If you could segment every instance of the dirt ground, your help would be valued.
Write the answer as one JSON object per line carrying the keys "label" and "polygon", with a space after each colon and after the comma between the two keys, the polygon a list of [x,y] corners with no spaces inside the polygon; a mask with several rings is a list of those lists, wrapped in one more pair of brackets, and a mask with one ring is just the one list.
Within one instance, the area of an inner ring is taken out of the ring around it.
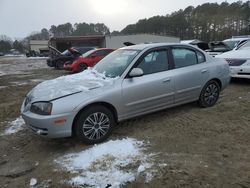
{"label": "dirt ground", "polygon": [[[250,81],[242,80],[233,80],[229,86],[222,93],[217,105],[211,108],[199,108],[196,103],[187,104],[120,123],[115,129],[110,139],[116,139],[129,137],[149,141],[148,152],[152,152],[157,153],[156,160],[160,163],[166,163],[167,165],[158,168],[157,176],[149,183],[145,183],[142,178],[138,178],[134,182],[126,184],[124,187],[195,187],[250,188]],[[59,139],[45,139],[35,135],[26,128],[18,133],[7,136],[0,136],[0,187],[30,187],[30,179],[35,176],[39,183],[36,187],[68,187],[70,186],[61,182],[71,174],[64,172],[55,170],[53,163],[54,159],[70,151],[78,151],[90,147],[71,138]],[[64,71],[55,70],[47,67],[45,60],[29,59],[23,58],[0,58],[0,133],[4,131],[7,126],[7,122],[11,121],[20,116],[20,106],[27,92],[41,81],[51,79],[63,75],[70,74]]]}

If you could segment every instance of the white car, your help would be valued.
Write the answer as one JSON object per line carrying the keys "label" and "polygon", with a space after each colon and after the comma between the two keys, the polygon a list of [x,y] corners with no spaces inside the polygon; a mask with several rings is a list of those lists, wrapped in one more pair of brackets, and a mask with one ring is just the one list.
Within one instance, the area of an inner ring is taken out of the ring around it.
{"label": "white car", "polygon": [[232,78],[246,78],[250,79],[250,40],[249,40],[243,44],[236,49],[222,54],[216,56],[216,58],[224,58],[229,63],[230,69],[230,74]]}
{"label": "white car", "polygon": [[226,39],[222,41],[224,43],[232,49],[236,49],[237,48],[248,40],[250,39],[250,35],[245,35],[247,36],[234,36],[230,39]]}

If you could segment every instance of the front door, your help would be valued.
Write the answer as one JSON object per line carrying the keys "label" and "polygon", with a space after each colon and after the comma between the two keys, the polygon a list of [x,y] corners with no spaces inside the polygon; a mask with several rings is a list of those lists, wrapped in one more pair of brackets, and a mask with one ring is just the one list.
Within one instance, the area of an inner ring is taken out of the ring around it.
{"label": "front door", "polygon": [[124,117],[130,117],[138,115],[168,106],[173,104],[174,100],[174,83],[173,76],[169,67],[169,62],[168,53],[167,49],[158,49],[147,52],[142,58],[138,60],[134,67],[141,68],[145,74],[141,77],[125,78],[122,84],[122,98],[125,110],[123,114]]}

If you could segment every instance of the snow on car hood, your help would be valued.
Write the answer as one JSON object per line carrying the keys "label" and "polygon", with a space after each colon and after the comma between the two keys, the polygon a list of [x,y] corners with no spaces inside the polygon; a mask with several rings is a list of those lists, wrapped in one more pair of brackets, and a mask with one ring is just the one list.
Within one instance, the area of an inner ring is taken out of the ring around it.
{"label": "snow on car hood", "polygon": [[111,78],[105,77],[105,75],[97,72],[93,70],[88,69],[80,73],[72,75],[70,75],[59,77],[55,79],[46,81],[39,84],[34,88],[31,91],[28,95],[29,99],[30,102],[41,101],[48,101],[65,96],[76,93],[84,91],[87,91],[102,87],[109,84],[112,84],[115,79],[118,79],[116,78]]}
{"label": "snow on car hood", "polygon": [[228,58],[233,59],[250,59],[250,54],[249,50],[231,50],[233,51],[226,52],[222,54],[215,56],[217,58],[223,58],[228,59],[226,58],[230,59]]}

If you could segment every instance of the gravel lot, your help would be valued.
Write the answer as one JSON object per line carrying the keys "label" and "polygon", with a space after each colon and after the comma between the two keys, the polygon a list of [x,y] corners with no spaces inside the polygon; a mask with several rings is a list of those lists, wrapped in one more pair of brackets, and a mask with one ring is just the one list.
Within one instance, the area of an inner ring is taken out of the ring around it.
{"label": "gravel lot", "polygon": [[[146,184],[144,176],[139,174],[134,181],[127,183],[122,187],[201,187],[250,188],[250,81],[244,80],[233,80],[227,89],[223,91],[217,105],[211,108],[199,108],[196,103],[184,105],[127,121],[121,123],[116,127],[110,140],[116,140],[126,138],[133,138],[147,143],[145,154],[155,153],[152,155],[154,174],[153,179]],[[35,135],[23,126],[19,132],[7,135],[2,135],[10,126],[12,121],[20,117],[20,106],[27,92],[33,87],[42,81],[69,74],[65,72],[48,68],[44,59],[28,59],[24,57],[14,58],[4,58],[0,57],[0,167],[0,187],[30,187],[30,179],[34,177],[37,181],[36,187],[72,187],[64,181],[72,177],[71,173],[59,169],[53,161],[58,158],[70,152],[76,152],[83,151],[94,146],[87,146],[71,138],[59,139],[46,139]],[[128,173],[134,166],[125,166]]]}

